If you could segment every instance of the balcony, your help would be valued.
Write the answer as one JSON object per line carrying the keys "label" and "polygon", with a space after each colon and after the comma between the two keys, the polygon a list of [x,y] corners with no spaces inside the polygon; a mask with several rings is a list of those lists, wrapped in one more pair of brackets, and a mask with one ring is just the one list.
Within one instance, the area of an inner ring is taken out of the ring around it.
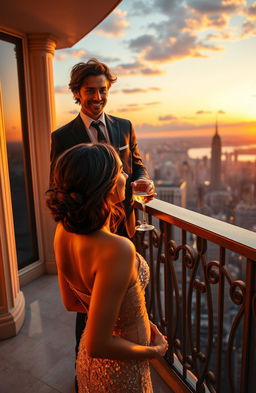
{"label": "balcony", "polygon": [[[255,393],[256,379],[256,253],[256,233],[246,230],[155,199],[146,206],[149,221],[155,225],[156,230],[143,234],[137,233],[134,241],[138,250],[147,260],[151,269],[151,280],[147,292],[147,304],[150,317],[168,337],[169,350],[165,358],[160,362],[154,362],[153,379],[155,393],[179,392],[216,393]],[[71,393],[73,389],[74,365],[74,315],[65,311],[60,299],[56,276],[43,276],[22,289],[26,299],[26,318],[24,326],[18,336],[0,343],[0,364],[1,392],[11,391],[20,393],[53,392]],[[136,217],[140,217],[141,204],[137,203]]]}

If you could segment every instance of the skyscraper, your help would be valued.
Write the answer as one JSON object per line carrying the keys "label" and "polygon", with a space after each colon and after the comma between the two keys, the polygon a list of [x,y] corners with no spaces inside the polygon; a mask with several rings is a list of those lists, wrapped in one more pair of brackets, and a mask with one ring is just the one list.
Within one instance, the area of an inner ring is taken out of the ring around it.
{"label": "skyscraper", "polygon": [[211,189],[216,190],[220,189],[221,187],[221,139],[218,133],[218,129],[217,118],[216,120],[215,133],[212,139],[211,152]]}

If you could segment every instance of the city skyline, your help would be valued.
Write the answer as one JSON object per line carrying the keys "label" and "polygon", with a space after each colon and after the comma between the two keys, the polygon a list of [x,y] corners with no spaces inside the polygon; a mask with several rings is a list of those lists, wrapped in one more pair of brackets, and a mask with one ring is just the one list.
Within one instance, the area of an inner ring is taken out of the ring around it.
{"label": "city skyline", "polygon": [[129,118],[135,126],[138,138],[156,138],[184,136],[211,136],[217,113],[222,136],[234,135],[238,138],[245,135],[254,139],[256,128],[256,117],[255,113],[256,93],[254,72],[256,60],[252,55],[256,40],[256,1],[231,0],[208,2],[204,0],[180,1],[151,0],[151,2],[124,0],[101,24],[72,48],[56,51],[54,65],[57,118],[57,127],[73,119],[79,111],[67,86],[71,67],[79,61],[86,61],[93,56],[107,63],[118,77],[117,82],[112,86],[106,111],[116,116]]}

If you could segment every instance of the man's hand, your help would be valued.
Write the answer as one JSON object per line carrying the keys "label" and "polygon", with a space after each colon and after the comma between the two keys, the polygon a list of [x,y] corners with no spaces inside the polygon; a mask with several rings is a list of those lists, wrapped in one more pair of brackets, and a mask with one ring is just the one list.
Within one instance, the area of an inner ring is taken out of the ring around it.
{"label": "man's hand", "polygon": [[148,194],[148,199],[146,203],[153,199],[153,198],[157,196],[156,192],[155,194],[155,189],[153,181],[149,179],[139,179],[131,183],[131,186],[133,190],[133,192],[144,192]]}

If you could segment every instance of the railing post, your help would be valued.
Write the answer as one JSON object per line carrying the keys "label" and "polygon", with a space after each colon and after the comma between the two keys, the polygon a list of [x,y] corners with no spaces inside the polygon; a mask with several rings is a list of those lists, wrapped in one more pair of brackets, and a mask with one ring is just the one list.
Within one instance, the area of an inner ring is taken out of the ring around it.
{"label": "railing post", "polygon": [[168,243],[172,238],[171,224],[164,223],[164,241],[165,263],[165,270],[164,274],[165,282],[165,315],[167,331],[166,332],[169,344],[169,349],[165,357],[169,360],[172,364],[174,359],[173,357],[174,347],[174,329],[175,331],[174,325],[176,324],[174,318],[174,311],[173,290],[174,292],[173,283],[173,279],[171,272],[170,263],[174,263],[173,262],[170,257],[170,253],[168,251]]}
{"label": "railing post", "polygon": [[246,288],[245,309],[243,331],[242,361],[241,378],[241,386],[240,393],[255,393],[256,385],[256,262],[248,259],[247,261],[246,280]]}

